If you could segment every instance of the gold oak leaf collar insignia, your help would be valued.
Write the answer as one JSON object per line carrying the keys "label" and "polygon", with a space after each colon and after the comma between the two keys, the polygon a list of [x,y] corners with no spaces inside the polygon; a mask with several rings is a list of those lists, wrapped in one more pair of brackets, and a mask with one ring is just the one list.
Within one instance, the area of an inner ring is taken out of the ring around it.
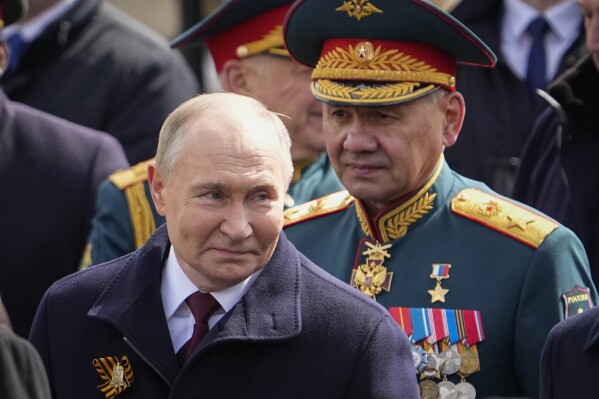
{"label": "gold oak leaf collar insignia", "polygon": [[104,394],[106,399],[110,399],[114,398],[128,388],[129,388],[134,379],[131,365],[127,356],[123,356],[120,361],[117,357],[108,357],[95,359],[91,362],[104,382],[96,387]]}
{"label": "gold oak leaf collar insignia", "polygon": [[369,218],[364,209],[359,203],[355,207],[359,223],[365,235],[373,239],[378,240],[383,243],[402,238],[406,235],[410,226],[419,220],[433,209],[437,193],[427,192],[433,185],[437,179],[442,169],[444,160],[442,156],[435,171],[429,181],[414,195],[399,206],[388,212],[378,219],[376,223],[376,228],[380,237],[376,237],[377,232],[372,231],[369,222]]}

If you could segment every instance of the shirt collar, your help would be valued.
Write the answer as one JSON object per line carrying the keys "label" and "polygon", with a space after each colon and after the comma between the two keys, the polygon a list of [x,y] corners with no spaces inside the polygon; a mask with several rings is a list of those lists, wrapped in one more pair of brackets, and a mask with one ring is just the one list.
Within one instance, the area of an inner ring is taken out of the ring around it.
{"label": "shirt collar", "polygon": [[561,39],[565,39],[573,34],[578,34],[582,20],[582,15],[576,2],[571,0],[566,0],[555,5],[546,10],[542,13],[533,7],[521,0],[504,0],[504,22],[502,34],[510,36],[513,41],[525,34],[527,28],[532,20],[541,15],[547,20],[552,32],[559,36]]}
{"label": "shirt collar", "polygon": [[[189,279],[180,266],[176,258],[173,246],[169,248],[169,254],[165,264],[161,286],[161,292],[164,309],[167,320],[171,318],[178,310],[187,297],[198,290],[194,283]],[[217,300],[226,313],[241,299],[253,284],[263,269],[261,269],[239,283],[223,290],[211,292],[212,296]]]}

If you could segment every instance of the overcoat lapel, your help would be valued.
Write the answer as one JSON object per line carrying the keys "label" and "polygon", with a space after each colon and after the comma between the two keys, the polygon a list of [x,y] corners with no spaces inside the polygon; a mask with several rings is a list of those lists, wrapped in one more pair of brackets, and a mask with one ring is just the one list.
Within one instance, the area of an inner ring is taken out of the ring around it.
{"label": "overcoat lapel", "polygon": [[164,311],[160,290],[164,257],[169,246],[166,226],[162,225],[141,249],[134,253],[129,262],[125,264],[88,313],[88,316],[98,318],[110,324],[123,333],[123,337],[135,352],[159,372],[171,384],[179,371],[179,366],[176,359]]}
{"label": "overcoat lapel", "polygon": [[198,347],[196,354],[200,353],[214,344],[234,340],[241,340],[264,341],[288,339],[301,333],[302,319],[300,304],[302,283],[301,276],[301,265],[298,253],[294,249],[293,245],[288,241],[284,233],[281,233],[278,245],[271,259],[253,285],[244,296],[220,321],[208,334]]}

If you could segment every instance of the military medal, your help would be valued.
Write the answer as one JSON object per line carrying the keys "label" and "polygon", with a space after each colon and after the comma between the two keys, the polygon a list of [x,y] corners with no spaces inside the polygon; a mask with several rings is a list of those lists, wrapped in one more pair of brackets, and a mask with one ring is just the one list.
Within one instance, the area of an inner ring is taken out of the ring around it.
{"label": "military medal", "polygon": [[460,367],[458,371],[460,375],[466,377],[480,370],[480,364],[478,354],[475,348],[465,347],[460,353],[461,359],[461,363]]}
{"label": "military medal", "polygon": [[438,399],[458,399],[458,392],[455,384],[445,378],[445,379],[437,384],[439,394]]}
{"label": "military medal", "polygon": [[440,379],[440,368],[443,364],[443,360],[439,358],[437,354],[435,354],[433,350],[429,349],[426,353],[426,361],[424,369],[420,372],[420,378],[422,379],[434,377],[435,378]]}
{"label": "military medal", "polygon": [[453,347],[450,347],[440,353],[439,357],[444,361],[441,367],[440,371],[445,375],[451,375],[456,373],[460,369],[462,362],[461,356],[457,350]]}
{"label": "military medal", "polygon": [[392,244],[382,245],[378,242],[374,244],[368,242],[364,242],[369,248],[361,254],[367,256],[366,263],[359,266],[353,270],[350,285],[358,289],[365,294],[376,300],[376,295],[383,290],[388,292],[390,289],[393,272],[387,272],[387,268],[383,265],[384,259],[392,257],[386,250],[390,248]]}
{"label": "military medal", "polygon": [[434,303],[438,301],[445,302],[445,295],[450,291],[441,287],[441,281],[445,279],[449,278],[449,270],[452,266],[449,264],[432,264],[432,273],[429,277],[437,280],[436,287],[432,290],[428,290],[428,292],[431,296],[431,303]]}
{"label": "military medal", "polygon": [[461,381],[461,382],[456,385],[457,394],[459,399],[475,399],[476,397],[476,391],[473,385],[469,383],[464,380]]}
{"label": "military medal", "polygon": [[436,383],[429,379],[428,379],[421,381],[419,384],[421,397],[424,399],[437,399],[439,395],[438,387]]}

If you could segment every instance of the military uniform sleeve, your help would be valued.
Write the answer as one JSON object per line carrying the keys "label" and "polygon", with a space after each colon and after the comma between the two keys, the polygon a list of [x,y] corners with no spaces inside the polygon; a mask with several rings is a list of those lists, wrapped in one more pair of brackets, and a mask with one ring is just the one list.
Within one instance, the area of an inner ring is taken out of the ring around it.
{"label": "military uniform sleeve", "polygon": [[571,315],[589,307],[588,299],[595,306],[597,302],[597,293],[591,279],[588,261],[581,243],[571,231],[561,225],[544,240],[533,256],[523,283],[515,321],[514,348],[515,367],[523,392],[530,397],[539,397],[539,384],[538,365],[540,361],[542,349],[550,329],[569,314]]}
{"label": "military uniform sleeve", "polygon": [[91,264],[94,265],[118,258],[119,257],[135,250],[132,226],[128,204],[124,192],[120,190],[110,181],[106,180],[99,188],[96,203],[96,213],[93,220],[93,225],[88,247],[91,247]]}
{"label": "military uniform sleeve", "polygon": [[358,365],[347,398],[362,399],[368,398],[377,399],[415,399],[420,398],[415,370],[409,342],[406,335],[389,314],[381,319],[379,324],[375,327]]}

